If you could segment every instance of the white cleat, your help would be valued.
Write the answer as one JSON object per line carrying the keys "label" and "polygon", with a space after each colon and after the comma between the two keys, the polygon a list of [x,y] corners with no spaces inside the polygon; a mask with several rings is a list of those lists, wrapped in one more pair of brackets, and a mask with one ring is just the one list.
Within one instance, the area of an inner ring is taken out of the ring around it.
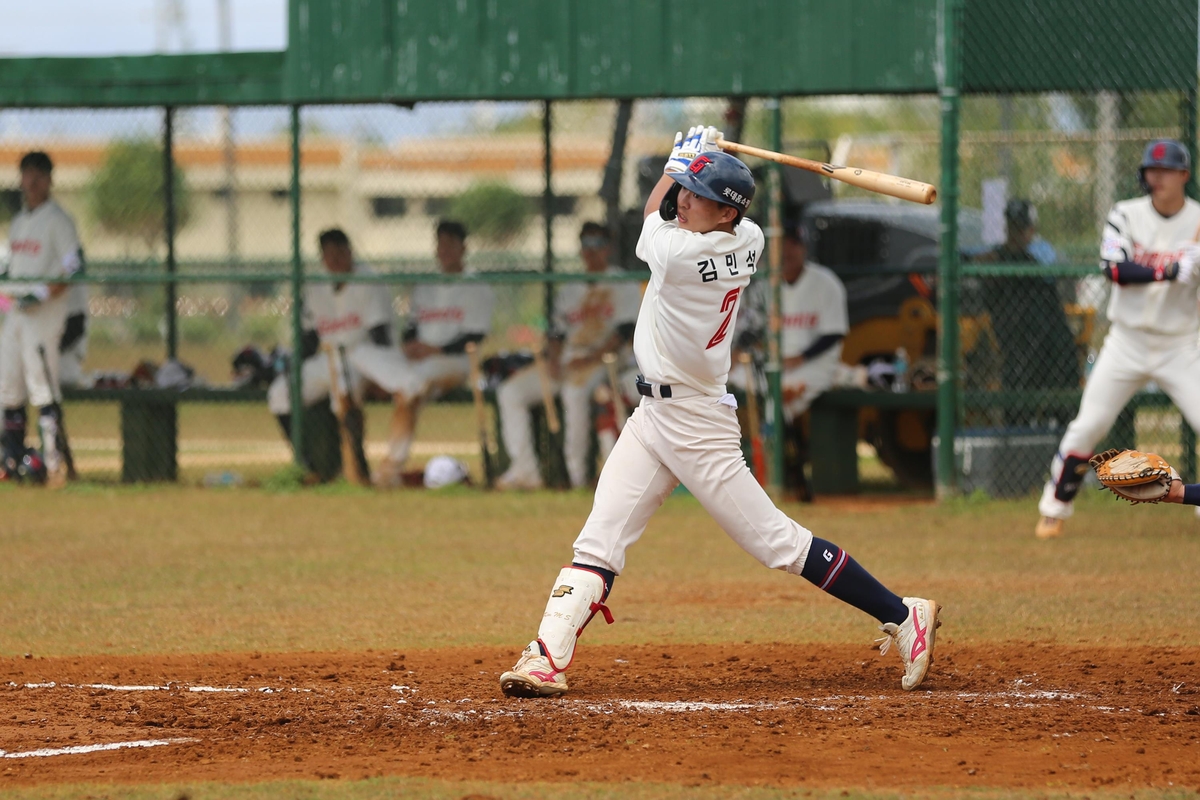
{"label": "white cleat", "polygon": [[543,655],[537,641],[533,641],[524,651],[513,669],[504,673],[500,677],[501,690],[507,697],[527,698],[550,697],[565,694],[568,689],[565,673],[553,667],[548,659]]}
{"label": "white cleat", "polygon": [[893,643],[897,648],[905,669],[901,687],[906,691],[914,689],[922,683],[933,660],[936,630],[941,624],[939,617],[941,606],[932,600],[906,597],[902,601],[909,610],[909,615],[903,623],[885,623],[879,627],[886,635],[877,641],[881,643],[880,652],[885,655]]}

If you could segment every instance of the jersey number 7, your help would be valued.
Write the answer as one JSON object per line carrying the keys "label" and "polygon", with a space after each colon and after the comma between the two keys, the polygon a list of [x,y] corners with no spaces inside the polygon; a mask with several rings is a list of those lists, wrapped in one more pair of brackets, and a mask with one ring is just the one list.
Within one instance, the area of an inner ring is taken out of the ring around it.
{"label": "jersey number 7", "polygon": [[740,287],[731,290],[726,294],[722,302],[720,313],[725,314],[723,321],[708,343],[705,349],[710,349],[724,341],[727,336],[733,314],[736,309],[736,303],[740,293]]}

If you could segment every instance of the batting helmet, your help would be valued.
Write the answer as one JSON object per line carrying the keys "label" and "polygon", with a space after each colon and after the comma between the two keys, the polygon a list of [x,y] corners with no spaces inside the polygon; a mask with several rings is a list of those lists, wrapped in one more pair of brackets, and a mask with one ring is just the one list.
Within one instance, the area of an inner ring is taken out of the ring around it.
{"label": "batting helmet", "polygon": [[1145,180],[1144,173],[1147,168],[1159,168],[1184,171],[1190,171],[1190,154],[1184,145],[1176,140],[1166,139],[1154,141],[1147,145],[1138,172],[1139,184],[1144,192],[1149,193],[1150,189]]}
{"label": "batting helmet", "polygon": [[749,168],[737,158],[724,152],[717,151],[698,155],[684,172],[668,173],[677,184],[668,191],[660,207],[660,215],[666,221],[677,217],[677,199],[680,188],[685,188],[697,195],[734,208],[739,212],[733,224],[738,223],[752,202],[755,192],[755,181]]}

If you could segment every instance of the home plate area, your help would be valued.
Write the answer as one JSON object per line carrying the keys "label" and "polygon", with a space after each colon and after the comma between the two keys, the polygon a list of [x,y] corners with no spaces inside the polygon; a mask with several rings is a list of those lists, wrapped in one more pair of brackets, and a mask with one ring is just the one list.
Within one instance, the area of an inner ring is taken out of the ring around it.
{"label": "home plate area", "polygon": [[793,645],[583,646],[569,676],[573,691],[558,700],[515,700],[500,696],[496,676],[514,662],[518,648],[480,648],[401,652],[228,654],[133,657],[8,658],[0,662],[0,786],[104,780],[154,782],[402,775],[508,781],[636,781],[900,788],[939,786],[1070,787],[1200,787],[1200,648],[1111,648],[1024,644],[959,646],[941,642],[931,677],[917,692],[901,692],[899,660],[862,645]]}

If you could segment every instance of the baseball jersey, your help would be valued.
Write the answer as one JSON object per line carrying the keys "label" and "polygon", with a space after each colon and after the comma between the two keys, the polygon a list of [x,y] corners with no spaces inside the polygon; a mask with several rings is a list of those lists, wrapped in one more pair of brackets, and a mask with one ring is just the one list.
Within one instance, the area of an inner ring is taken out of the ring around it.
{"label": "baseball jersey", "polygon": [[[1170,218],[1164,218],[1154,209],[1150,196],[1117,202],[1108,215],[1101,244],[1101,260],[1115,262],[1131,261],[1149,268],[1165,268],[1179,259],[1185,246],[1196,241],[1200,231],[1200,203],[1185,198],[1184,208]],[[1197,285],[1173,281],[1159,281],[1145,284],[1113,285],[1108,310],[1109,320],[1130,328],[1166,335],[1195,333],[1200,325],[1197,310]]]}
{"label": "baseball jersey", "polygon": [[[618,326],[636,323],[641,296],[640,287],[635,281],[616,283],[590,283],[586,282],[563,284],[556,290],[554,328],[565,337],[563,356],[565,362],[596,353],[596,349],[609,340]],[[611,268],[605,274],[624,274],[621,269]]]}
{"label": "baseball jersey", "polygon": [[14,278],[44,279],[49,282],[68,277],[82,266],[81,249],[74,222],[52,197],[31,210],[24,207],[12,220],[9,231],[10,249],[8,276]]}
{"label": "baseball jersey", "polygon": [[[322,342],[335,346],[351,347],[369,340],[368,331],[379,325],[392,323],[392,313],[388,293],[381,285],[364,283],[345,283],[337,291],[332,283],[308,284],[305,291],[305,328],[316,330]],[[369,266],[355,262],[352,270],[353,274],[362,275],[374,274]]]}
{"label": "baseball jersey", "polygon": [[635,332],[634,353],[643,376],[652,383],[682,384],[715,397],[726,393],[734,324],[741,296],[757,267],[764,246],[763,232],[753,221],[744,218],[730,234],[719,230],[702,234],[681,229],[675,220],[665,221],[656,212],[646,216],[635,254],[650,266],[651,278],[642,300]]}
{"label": "baseball jersey", "polygon": [[[781,354],[785,359],[803,354],[819,337],[832,334],[845,335],[848,330],[848,317],[846,291],[839,278],[828,268],[813,262],[806,262],[804,272],[793,284],[783,283],[781,287],[781,317],[782,331]],[[837,360],[840,356],[840,347],[833,347],[818,356],[818,360]]]}
{"label": "baseball jersey", "polygon": [[464,335],[473,334],[486,334],[490,329],[494,303],[494,294],[490,284],[475,284],[454,283],[450,284],[421,284],[412,293],[409,325],[417,327],[417,340],[432,346],[443,347]]}

